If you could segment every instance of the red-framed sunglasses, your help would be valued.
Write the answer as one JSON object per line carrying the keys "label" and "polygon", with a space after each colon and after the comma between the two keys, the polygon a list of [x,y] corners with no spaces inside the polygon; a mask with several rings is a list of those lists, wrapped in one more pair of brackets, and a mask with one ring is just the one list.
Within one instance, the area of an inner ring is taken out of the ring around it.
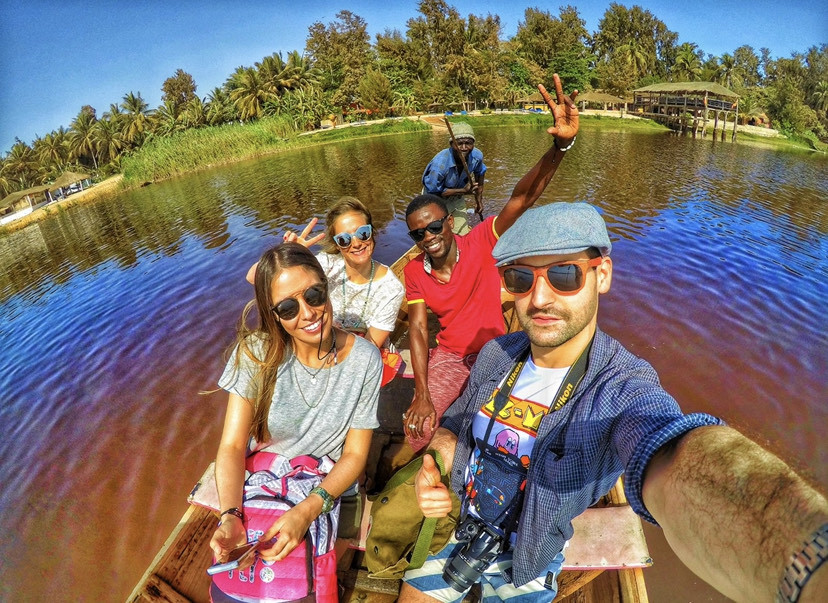
{"label": "red-framed sunglasses", "polygon": [[593,259],[573,260],[555,263],[544,266],[533,266],[512,264],[504,266],[498,268],[503,286],[508,292],[518,297],[526,296],[532,292],[539,276],[543,277],[547,283],[557,294],[567,296],[576,294],[583,289],[586,278],[586,269],[599,266],[603,260],[603,256]]}

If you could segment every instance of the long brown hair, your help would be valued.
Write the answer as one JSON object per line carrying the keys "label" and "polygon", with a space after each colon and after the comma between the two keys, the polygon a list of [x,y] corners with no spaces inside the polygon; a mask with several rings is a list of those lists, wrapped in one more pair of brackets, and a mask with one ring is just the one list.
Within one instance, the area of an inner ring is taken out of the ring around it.
{"label": "long brown hair", "polygon": [[329,210],[326,215],[325,237],[320,244],[323,250],[329,254],[336,254],[340,253],[338,246],[334,243],[333,237],[336,233],[334,229],[336,220],[341,216],[348,213],[358,213],[363,215],[367,224],[372,226],[372,217],[370,211],[360,200],[355,197],[349,196],[342,196]]}
{"label": "long brown hair", "polygon": [[[301,267],[317,275],[322,282],[326,282],[325,274],[313,253],[298,243],[282,243],[266,251],[259,261],[255,277],[255,298],[246,305],[237,326],[237,337],[231,349],[238,349],[234,361],[235,374],[239,375],[241,354],[245,354],[258,368],[254,380],[256,391],[250,435],[260,444],[271,439],[267,422],[279,368],[286,358],[291,345],[291,337],[285,330],[271,308],[276,302],[271,295],[271,283],[286,268]],[[254,308],[258,308],[258,323],[252,327],[248,325],[248,318]],[[253,342],[264,351],[263,358],[259,358],[252,348]]]}

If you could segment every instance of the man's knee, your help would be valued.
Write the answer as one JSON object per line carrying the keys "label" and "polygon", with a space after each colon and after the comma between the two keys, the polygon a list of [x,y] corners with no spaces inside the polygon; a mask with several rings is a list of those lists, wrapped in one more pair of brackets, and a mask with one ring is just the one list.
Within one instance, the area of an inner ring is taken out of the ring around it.
{"label": "man's knee", "polygon": [[436,602],[439,603],[437,599],[433,598],[404,582],[403,581],[400,591],[400,595],[398,599],[398,603],[432,603]]}

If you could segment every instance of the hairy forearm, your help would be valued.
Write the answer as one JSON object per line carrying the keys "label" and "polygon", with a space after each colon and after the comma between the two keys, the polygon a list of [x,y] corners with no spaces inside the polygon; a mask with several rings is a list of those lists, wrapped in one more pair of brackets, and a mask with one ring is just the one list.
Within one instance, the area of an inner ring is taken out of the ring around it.
{"label": "hairy forearm", "polygon": [[[722,593],[737,601],[772,601],[791,554],[799,550],[807,537],[828,519],[828,501],[782,461],[733,429],[716,426],[696,429],[683,436],[678,443],[661,450],[648,466],[643,489],[644,502],[650,512],[660,524],[671,547],[688,567]],[[817,574],[803,592],[802,602],[815,595],[820,581],[827,579]]]}
{"label": "hairy forearm", "polygon": [[446,475],[450,472],[453,465],[454,454],[456,449],[457,437],[454,433],[447,429],[439,427],[435,432],[427,448],[438,451],[442,458],[444,464]]}

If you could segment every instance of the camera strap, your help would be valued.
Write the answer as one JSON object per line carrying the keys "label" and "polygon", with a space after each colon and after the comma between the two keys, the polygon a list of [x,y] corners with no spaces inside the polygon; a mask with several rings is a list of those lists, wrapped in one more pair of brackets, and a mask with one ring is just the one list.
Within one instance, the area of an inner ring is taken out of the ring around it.
{"label": "camera strap", "polygon": [[[570,400],[574,391],[585,375],[588,363],[588,359],[594,337],[593,337],[566,374],[553,398],[554,402],[550,405],[548,414],[561,410]],[[484,441],[488,442],[497,415],[503,410],[507,403],[521,371],[527,360],[531,351],[531,346],[517,359],[504,383],[494,396],[494,408],[487,429]]]}
{"label": "camera strap", "polygon": [[[531,347],[518,358],[501,386],[493,397],[493,410],[488,423],[484,437],[476,442],[481,455],[478,467],[486,463],[485,458],[495,463],[499,475],[513,475],[510,489],[514,487],[514,494],[504,496],[508,502],[497,517],[489,519],[505,530],[507,538],[516,525],[522,501],[528,467],[524,467],[518,460],[498,450],[488,442],[497,416],[505,407],[521,372],[529,357]],[[574,391],[585,375],[588,363],[588,359],[592,344],[592,339],[567,372],[550,404],[548,414],[561,410],[571,399]],[[465,518],[471,501],[468,497],[464,497],[461,516]],[[485,488],[494,484],[479,484]],[[479,476],[475,475],[472,479],[477,480]],[[503,487],[505,483],[498,484]]]}

